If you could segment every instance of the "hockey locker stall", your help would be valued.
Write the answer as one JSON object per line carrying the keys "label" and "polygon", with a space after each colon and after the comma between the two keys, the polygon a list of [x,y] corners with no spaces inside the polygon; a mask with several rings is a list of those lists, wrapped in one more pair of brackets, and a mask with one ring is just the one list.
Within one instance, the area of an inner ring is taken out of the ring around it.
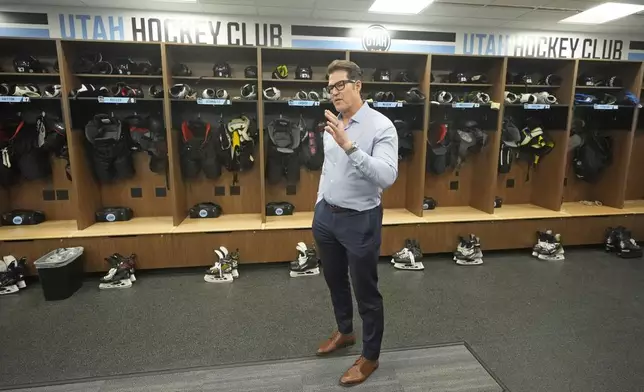
{"label": "hockey locker stall", "polygon": [[[437,209],[425,211],[423,216],[430,221],[434,218],[442,219],[443,214],[457,213],[472,216],[491,214],[494,207],[497,149],[500,139],[499,129],[503,111],[493,109],[490,103],[483,103],[467,106],[472,102],[456,102],[467,100],[462,97],[470,93],[481,92],[488,95],[492,102],[503,102],[503,84],[506,59],[501,57],[481,57],[437,55],[431,57],[431,73],[435,81],[430,83],[429,94],[434,103],[430,105],[429,120],[430,124],[427,137],[428,150],[440,141],[439,128],[443,123],[452,132],[456,129],[462,128],[467,121],[475,121],[478,128],[487,135],[487,144],[477,152],[468,153],[459,167],[453,164],[440,174],[430,171],[426,172],[424,184],[424,196],[433,198],[437,204]],[[455,76],[466,72],[469,80],[474,75],[485,75],[487,79],[476,83],[469,81],[465,82],[454,80]],[[452,99],[440,97],[451,93]],[[430,165],[433,158],[430,154]]]}
{"label": "hockey locker stall", "polygon": [[[0,83],[5,85],[10,89],[2,95],[13,94],[12,88],[23,88],[27,85],[37,86],[40,96],[33,96],[22,98],[18,96],[4,97],[21,100],[24,102],[0,102],[0,110],[2,134],[0,136],[0,151],[3,138],[26,138],[34,140],[38,138],[37,122],[44,115],[48,120],[61,121],[63,114],[61,96],[45,97],[45,87],[62,84],[60,74],[54,69],[57,59],[56,41],[50,40],[43,41],[37,40],[11,39],[0,41],[0,47],[5,55],[0,56]],[[75,229],[76,211],[72,189],[72,182],[67,178],[66,171],[67,159],[48,151],[45,159],[51,167],[51,174],[33,178],[33,174],[20,173],[16,183],[10,186],[0,187],[0,214],[13,210],[26,209],[42,211],[48,220],[57,222],[51,227],[53,233],[62,228]],[[28,58],[35,56],[40,62],[32,72],[26,69],[22,72],[16,72],[13,61],[15,57]],[[7,150],[8,157],[13,168],[19,170],[23,168],[16,155],[11,156],[11,152]],[[19,133],[14,135],[20,125]]]}
{"label": "hockey locker stall", "polygon": [[[61,70],[65,79],[64,96],[68,106],[68,125],[70,132],[70,154],[77,162],[72,165],[74,189],[78,202],[78,230],[85,230],[86,236],[100,236],[123,232],[123,226],[131,227],[145,225],[153,226],[161,230],[172,227],[171,199],[168,192],[165,170],[159,173],[152,172],[149,166],[150,157],[144,152],[131,152],[134,174],[117,173],[113,179],[105,179],[96,174],[94,168],[95,150],[86,136],[85,126],[99,113],[124,123],[129,116],[137,115],[154,117],[163,124],[164,114],[164,99],[151,97],[149,93],[150,86],[162,84],[162,75],[114,74],[89,73],[80,69],[80,59],[98,54],[115,66],[122,59],[130,59],[137,63],[147,61],[158,66],[161,61],[160,45],[150,44],[124,44],[75,41],[62,41],[61,46],[62,55]],[[117,83],[141,90],[144,97],[136,97],[133,103],[114,104],[101,102],[104,93],[98,93],[91,96],[71,96],[72,90],[91,85],[97,88],[117,89]],[[105,207],[126,207],[132,209],[133,217],[131,221],[96,223],[95,213]],[[126,133],[128,126],[121,129]]]}
{"label": "hockey locker stall", "polygon": [[[257,67],[258,52],[257,48],[231,48],[207,46],[187,46],[175,44],[165,46],[166,56],[164,66],[168,90],[182,84],[188,85],[196,94],[197,98],[206,98],[207,94],[227,92],[228,97],[217,100],[217,104],[202,104],[196,99],[188,99],[170,96],[167,122],[170,126],[172,145],[172,159],[170,177],[175,188],[175,203],[173,207],[174,223],[178,226],[175,232],[180,233],[211,231],[228,231],[231,227],[248,230],[259,229],[261,225],[262,189],[259,136],[252,151],[254,164],[248,171],[232,171],[221,165],[214,173],[202,167],[196,176],[192,175],[184,176],[181,159],[185,131],[189,132],[187,126],[192,123],[210,126],[211,139],[219,133],[228,133],[228,121],[243,116],[249,120],[251,131],[259,134],[258,117],[258,98],[242,99],[240,89],[246,85],[258,85],[257,77],[245,77],[245,69],[250,66]],[[222,209],[223,213],[218,219],[188,219],[188,210],[199,202],[216,202]],[[230,77],[214,77],[214,65],[227,66],[230,70]],[[186,66],[190,75],[180,69],[182,64]]]}
{"label": "hockey locker stall", "polygon": [[[316,199],[321,170],[309,170],[303,164],[299,169],[299,181],[297,173],[289,173],[289,163],[297,159],[297,154],[281,157],[282,165],[271,151],[272,142],[267,131],[273,121],[286,118],[297,124],[302,121],[309,127],[316,127],[319,122],[325,121],[324,110],[333,108],[329,102],[314,102],[309,95],[313,92],[322,97],[324,88],[327,84],[326,75],[327,66],[334,60],[347,58],[347,52],[339,50],[315,50],[266,48],[261,50],[261,71],[260,92],[273,87],[279,90],[281,99],[271,100],[262,94],[260,98],[262,103],[262,120],[264,151],[262,166],[265,180],[263,198],[263,206],[272,202],[287,202],[293,204],[295,208],[293,215],[265,216],[265,229],[300,228],[310,228]],[[311,79],[295,79],[298,66],[311,66]],[[286,66],[288,71],[287,76],[282,79],[273,76],[278,66]],[[318,106],[292,106],[292,100],[302,101],[303,105],[320,105]],[[280,165],[283,170],[283,175],[277,176]],[[298,98],[298,92],[302,95]]]}
{"label": "hockey locker stall", "polygon": [[[561,194],[564,183],[564,163],[567,159],[568,127],[568,119],[572,110],[575,66],[575,60],[527,59],[510,57],[507,62],[507,70],[505,74],[505,91],[518,96],[528,94],[546,94],[556,97],[556,103],[548,104],[504,103],[503,118],[510,119],[519,130],[541,128],[546,139],[554,143],[554,147],[535,164],[525,159],[514,159],[509,173],[498,173],[495,195],[503,199],[503,207],[494,212],[505,217],[514,213],[529,210],[538,215],[544,209],[559,212],[561,205]],[[549,77],[556,80],[544,82]]]}
{"label": "hockey locker stall", "polygon": [[[108,270],[103,258],[115,252],[138,255],[137,269],[212,265],[214,245],[240,250],[242,263],[292,261],[298,241],[312,243],[311,225],[320,172],[299,166],[299,182],[289,183],[286,176],[270,183],[267,179],[267,127],[279,115],[294,120],[307,119],[307,129],[323,119],[324,108],[334,109],[330,103],[293,102],[298,92],[323,94],[327,64],[336,59],[351,59],[364,69],[363,93],[370,105],[394,120],[404,120],[410,129],[414,148],[399,164],[399,180],[383,194],[384,211],[382,256],[398,251],[405,238],[419,238],[425,253],[452,252],[457,236],[476,232],[485,250],[532,247],[536,230],[548,228],[561,234],[566,245],[602,243],[605,227],[623,225],[632,229],[635,236],[644,236],[644,186],[639,176],[644,146],[642,111],[632,105],[606,110],[575,104],[574,94],[619,93],[621,87],[576,85],[580,74],[618,76],[623,86],[639,97],[642,90],[643,63],[382,52],[304,49],[235,47],[168,43],[106,42],[1,38],[2,53],[19,53],[18,48],[29,48],[29,54],[50,65],[58,59],[60,73],[34,74],[15,74],[11,57],[0,56],[0,83],[62,84],[61,98],[32,100],[28,103],[0,102],[0,112],[43,108],[59,114],[66,127],[72,182],[67,179],[64,160],[51,155],[52,177],[44,180],[20,181],[17,185],[0,189],[0,210],[4,212],[21,208],[45,211],[48,221],[35,226],[0,226],[0,253],[27,257],[30,262],[57,247],[84,246],[85,272]],[[84,128],[97,112],[120,118],[134,113],[158,115],[165,129],[169,163],[167,173],[152,173],[146,152],[132,152],[135,174],[130,178],[107,182],[99,181],[93,173],[91,150]],[[211,129],[226,129],[227,121],[241,115],[248,117],[257,129],[257,141],[253,151],[254,165],[238,173],[221,166],[221,175],[184,176],[181,165],[184,121],[196,120],[211,123]],[[572,173],[568,146],[575,117],[582,117],[613,139],[613,161],[595,183],[582,182]],[[460,167],[436,174],[427,170],[427,157],[436,139],[436,124],[447,123],[455,129],[468,120],[476,121],[476,126],[487,135],[487,144],[477,152],[468,153]],[[513,162],[510,173],[497,173],[505,116],[511,116],[520,128],[532,117],[554,143],[554,148],[533,167],[521,160]],[[109,62],[128,57],[136,63],[147,61],[162,68],[152,75],[111,75],[77,72],[75,64],[90,53],[99,53]],[[145,96],[129,103],[100,103],[98,97],[70,97],[70,92],[84,84],[110,87],[119,83],[142,90]],[[545,91],[557,96],[557,103],[541,110],[504,102],[504,91],[520,94]],[[176,98],[169,95],[171,87],[187,83],[201,99],[204,89],[226,89],[231,102]],[[95,223],[95,211],[112,205],[132,208],[135,218],[125,222]],[[506,83],[508,73],[558,74],[561,78],[560,84]],[[473,105],[434,102],[439,91],[447,91],[456,96],[487,94],[492,102]],[[214,202],[222,207],[223,215],[213,219],[188,219],[188,209],[198,202]],[[266,203],[288,201],[296,207],[294,215],[266,216]],[[241,100],[240,87],[256,83],[257,97]],[[418,86],[425,101],[405,102],[405,92]],[[280,90],[280,100],[267,100],[261,92],[272,86]],[[295,79],[297,66],[310,66],[311,79]],[[374,71],[384,69],[390,71],[390,81],[373,80]],[[230,75],[215,76],[214,65],[228,63]],[[395,102],[379,103],[377,93],[392,91]],[[454,79],[461,72],[468,76],[485,75],[485,79],[464,82]],[[280,64],[289,72],[285,79],[273,79],[272,74]],[[423,210],[423,197],[432,197],[437,203],[435,210]],[[152,85],[165,91],[156,98],[149,93]],[[256,77],[244,73],[249,65],[257,68]],[[495,196],[503,199],[502,207],[494,208]],[[192,73],[183,72],[176,65],[184,64]],[[400,71],[407,71],[406,77],[397,81]]]}

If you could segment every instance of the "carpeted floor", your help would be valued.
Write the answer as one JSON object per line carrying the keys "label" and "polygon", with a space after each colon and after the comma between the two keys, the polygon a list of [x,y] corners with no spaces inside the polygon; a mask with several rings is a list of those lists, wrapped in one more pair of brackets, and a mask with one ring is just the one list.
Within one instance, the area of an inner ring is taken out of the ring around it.
{"label": "carpeted floor", "polygon": [[[66,392],[71,391],[104,392],[166,392],[171,391],[196,392],[325,392],[346,390],[338,382],[338,374],[342,374],[353,363],[353,358],[344,356],[335,356],[327,358],[273,361],[263,363],[158,374],[149,374],[105,380],[10,391],[15,392]],[[433,391],[468,392],[504,392],[502,388],[462,343],[436,347],[392,351],[382,353],[382,364],[366,383],[352,387],[352,391],[385,392],[410,392]]]}
{"label": "carpeted floor", "polygon": [[[565,263],[540,262],[522,253],[487,254],[482,267],[458,267],[445,256],[435,256],[425,262],[425,272],[396,271],[385,261],[379,267],[386,317],[384,349],[393,349],[465,340],[512,392],[566,391],[583,392],[641,391],[644,384],[644,339],[644,307],[642,303],[644,272],[643,260],[622,260],[598,250],[567,250]],[[58,302],[45,302],[37,284],[18,295],[0,297],[0,389],[19,385],[93,377],[109,377],[142,372],[171,370],[310,356],[335,327],[330,302],[322,276],[289,279],[286,264],[242,267],[240,279],[229,285],[206,284],[200,271],[150,273],[140,272],[133,289],[98,291],[96,281],[88,281],[72,298]],[[347,352],[356,358],[360,349],[359,343]],[[361,325],[356,313],[356,330]]]}

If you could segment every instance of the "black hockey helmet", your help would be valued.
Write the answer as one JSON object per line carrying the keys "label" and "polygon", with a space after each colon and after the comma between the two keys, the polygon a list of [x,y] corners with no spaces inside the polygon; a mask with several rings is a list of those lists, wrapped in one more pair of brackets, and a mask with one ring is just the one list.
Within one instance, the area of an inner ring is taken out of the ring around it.
{"label": "black hockey helmet", "polygon": [[296,69],[295,78],[295,79],[304,80],[311,80],[312,78],[312,70],[311,66],[304,66],[298,65]]}
{"label": "black hockey helmet", "polygon": [[214,65],[213,70],[214,77],[231,78],[232,74],[231,68],[229,64],[225,62],[221,63],[218,63]]}
{"label": "black hockey helmet", "polygon": [[448,77],[449,82],[452,83],[467,83],[468,79],[465,73],[459,72],[451,72]]}
{"label": "black hockey helmet", "polygon": [[244,77],[247,78],[252,78],[254,79],[258,77],[258,71],[257,66],[249,66],[245,68],[244,73]]}
{"label": "black hockey helmet", "polygon": [[587,74],[582,74],[578,77],[577,81],[577,85],[580,86],[595,86],[596,84],[595,77]]}
{"label": "black hockey helmet", "polygon": [[137,66],[135,62],[129,58],[120,58],[115,62],[113,72],[120,75],[131,75],[137,73]]}
{"label": "black hockey helmet", "polygon": [[288,69],[286,65],[282,64],[277,66],[276,67],[272,73],[272,79],[286,79],[288,76]]}
{"label": "black hockey helmet", "polygon": [[416,80],[415,76],[411,71],[405,70],[404,71],[400,71],[396,76],[395,82],[415,82]]}
{"label": "black hockey helmet", "polygon": [[151,85],[148,90],[150,98],[163,98],[164,94],[163,86],[159,85]]}
{"label": "black hockey helmet", "polygon": [[176,63],[172,68],[172,75],[175,76],[191,76],[192,72],[188,66],[182,63]]}
{"label": "black hockey helmet", "polygon": [[373,79],[374,81],[387,82],[391,81],[391,71],[388,69],[376,69],[373,75]]}
{"label": "black hockey helmet", "polygon": [[15,58],[13,62],[14,66],[14,70],[19,73],[42,73],[47,72],[41,63],[41,62],[32,56],[20,55]]}

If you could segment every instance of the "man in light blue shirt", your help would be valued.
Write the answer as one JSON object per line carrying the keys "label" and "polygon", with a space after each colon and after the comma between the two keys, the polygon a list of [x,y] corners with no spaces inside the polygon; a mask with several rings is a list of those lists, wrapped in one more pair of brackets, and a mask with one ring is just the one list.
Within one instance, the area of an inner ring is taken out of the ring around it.
{"label": "man in light blue shirt", "polygon": [[329,75],[327,90],[330,94],[335,108],[341,114],[337,117],[329,110],[324,111],[327,121],[324,138],[325,158],[321,176],[313,221],[313,233],[322,262],[324,276],[330,291],[338,330],[318,348],[318,355],[324,355],[355,343],[353,332],[353,313],[349,274],[363,324],[363,344],[362,355],[340,379],[341,385],[353,385],[363,382],[377,369],[384,326],[383,300],[378,288],[377,264],[381,242],[382,212],[381,199],[382,191],[393,184],[398,175],[398,139],[394,125],[388,118],[363,102],[360,94],[362,86],[362,71],[355,63],[344,60],[336,60],[330,64],[327,71]]}

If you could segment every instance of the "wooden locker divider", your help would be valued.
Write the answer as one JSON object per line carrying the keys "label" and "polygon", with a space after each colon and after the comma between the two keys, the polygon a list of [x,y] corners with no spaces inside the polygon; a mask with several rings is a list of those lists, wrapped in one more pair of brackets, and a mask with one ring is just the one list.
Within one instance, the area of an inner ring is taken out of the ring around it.
{"label": "wooden locker divider", "polygon": [[507,58],[495,58],[495,66],[491,69],[492,71],[488,76],[489,82],[493,84],[490,97],[493,102],[498,102],[500,105],[497,115],[496,130],[484,130],[488,135],[488,145],[480,152],[474,155],[472,160],[466,164],[477,168],[477,173],[473,176],[472,183],[473,192],[469,202],[471,206],[482,211],[490,214],[494,212],[494,201],[498,174],[498,161],[504,110],[504,104],[505,78],[507,70]]}
{"label": "wooden locker divider", "polygon": [[266,206],[267,202],[266,195],[266,179],[265,170],[266,166],[265,145],[266,142],[265,137],[264,107],[263,98],[263,79],[262,48],[258,47],[257,50],[257,68],[258,82],[257,80],[258,117],[257,121],[259,134],[258,156],[259,156],[260,183],[261,195],[260,193],[261,207],[261,223],[266,224]]}
{"label": "wooden locker divider", "polygon": [[[644,136],[642,132],[637,130],[643,126],[639,123],[642,113],[641,107],[634,110],[633,123],[631,133],[631,148],[628,155],[629,159],[626,181],[626,187],[624,197],[625,200],[639,200],[644,199],[644,181],[642,181],[641,170],[644,166]],[[633,89],[631,90],[640,100],[642,97],[642,91],[644,88],[644,63],[640,63],[639,72],[635,81],[630,87]]]}
{"label": "wooden locker divider", "polygon": [[423,217],[423,208],[425,173],[426,165],[427,143],[427,135],[429,124],[430,101],[429,88],[431,77],[431,55],[427,55],[425,69],[420,80],[420,88],[425,97],[423,113],[422,129],[418,132],[413,132],[414,139],[413,143],[414,149],[408,165],[408,169],[406,187],[406,209],[418,216]]}
{"label": "wooden locker divider", "polygon": [[186,217],[186,191],[185,186],[180,169],[180,159],[178,133],[173,131],[173,127],[171,105],[169,92],[172,85],[172,68],[173,60],[168,52],[166,43],[161,43],[161,54],[164,98],[163,96],[164,114],[164,122],[166,129],[166,134],[168,153],[168,186],[171,200],[172,209],[173,225],[178,226]]}
{"label": "wooden locker divider", "polygon": [[71,89],[79,85],[79,80],[73,73],[72,64],[76,54],[67,41],[57,40],[59,68],[61,78],[63,118],[66,126],[66,130],[72,178],[73,200],[76,200],[76,217],[78,230],[83,230],[95,223],[95,212],[101,207],[101,196],[90,167],[84,149],[85,138],[84,129],[74,129],[72,125],[71,107],[69,99]]}

